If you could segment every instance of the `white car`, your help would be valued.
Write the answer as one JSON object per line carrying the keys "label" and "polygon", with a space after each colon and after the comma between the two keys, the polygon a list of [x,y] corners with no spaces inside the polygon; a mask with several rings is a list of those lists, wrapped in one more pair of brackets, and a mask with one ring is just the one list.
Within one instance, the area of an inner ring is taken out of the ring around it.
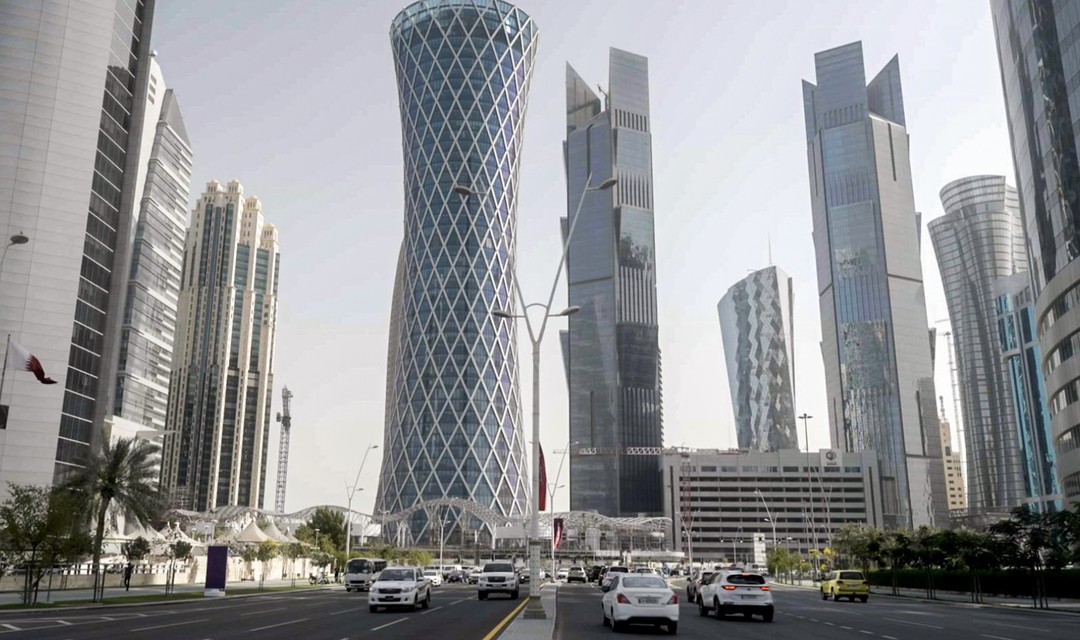
{"label": "white car", "polygon": [[380,607],[407,607],[411,609],[418,607],[429,608],[431,601],[431,584],[423,575],[420,569],[413,567],[389,567],[381,571],[378,578],[371,586],[369,597],[369,609],[372,613],[377,612]]}
{"label": "white car", "polygon": [[728,614],[741,613],[748,618],[758,614],[767,622],[772,622],[774,615],[774,606],[772,592],[764,577],[757,573],[741,572],[717,572],[704,584],[699,587],[697,601],[700,616],[706,616],[711,612],[719,619]]}
{"label": "white car", "polygon": [[612,581],[611,587],[602,597],[603,622],[605,626],[610,625],[614,631],[620,631],[630,624],[646,624],[666,627],[669,634],[676,634],[679,618],[679,607],[677,594],[669,588],[665,580],[655,575],[623,574],[616,573]]}
{"label": "white car", "polygon": [[519,579],[512,563],[508,561],[493,561],[485,564],[479,576],[477,585],[478,591],[478,599],[486,600],[489,595],[496,593],[506,593],[513,599],[519,599]]}
{"label": "white car", "polygon": [[438,587],[442,585],[443,581],[443,577],[440,571],[431,569],[424,569],[422,576],[430,582],[432,586]]}
{"label": "white car", "polygon": [[608,568],[601,582],[601,589],[605,592],[609,590],[613,582],[619,575],[623,575],[628,573],[628,568],[623,566],[613,566]]}
{"label": "white car", "polygon": [[556,581],[567,581],[569,573],[568,569],[564,568],[559,568],[556,573]]}

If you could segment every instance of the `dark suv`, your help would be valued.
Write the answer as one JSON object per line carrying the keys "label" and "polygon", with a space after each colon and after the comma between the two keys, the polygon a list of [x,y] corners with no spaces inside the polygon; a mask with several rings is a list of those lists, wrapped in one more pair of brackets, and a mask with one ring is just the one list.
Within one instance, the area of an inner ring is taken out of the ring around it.
{"label": "dark suv", "polygon": [[589,582],[598,582],[600,578],[602,571],[605,568],[601,565],[594,565],[587,571],[587,578]]}

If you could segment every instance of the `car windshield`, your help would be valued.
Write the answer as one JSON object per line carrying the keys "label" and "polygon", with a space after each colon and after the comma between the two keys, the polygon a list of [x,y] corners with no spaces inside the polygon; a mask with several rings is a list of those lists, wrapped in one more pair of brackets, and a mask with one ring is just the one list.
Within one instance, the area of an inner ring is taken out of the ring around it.
{"label": "car windshield", "polygon": [[355,574],[370,573],[372,570],[371,563],[367,560],[363,560],[353,559],[348,562],[346,570],[346,574]]}
{"label": "car windshield", "polygon": [[727,576],[727,581],[729,584],[742,585],[762,585],[766,583],[765,579],[762,576],[754,574],[731,574]]}
{"label": "car windshield", "polygon": [[414,571],[408,570],[387,569],[382,571],[379,577],[381,581],[415,581],[415,575]]}
{"label": "car windshield", "polygon": [[424,575],[427,576],[434,576],[438,575],[438,572],[433,570],[427,570],[429,571],[424,571]]}
{"label": "car windshield", "polygon": [[639,577],[623,577],[620,584],[624,588],[666,588],[667,586],[664,580],[658,577],[650,577],[643,576]]}
{"label": "car windshield", "polygon": [[715,572],[702,572],[700,580],[704,581],[708,580],[713,574]]}
{"label": "car windshield", "polygon": [[864,580],[864,576],[861,572],[853,571],[844,571],[840,573],[838,579],[843,580]]}
{"label": "car windshield", "polygon": [[512,573],[514,570],[512,564],[508,563],[489,563],[484,566],[483,573]]}
{"label": "car windshield", "polygon": [[625,567],[612,567],[608,569],[609,574],[610,573],[628,573],[628,569]]}

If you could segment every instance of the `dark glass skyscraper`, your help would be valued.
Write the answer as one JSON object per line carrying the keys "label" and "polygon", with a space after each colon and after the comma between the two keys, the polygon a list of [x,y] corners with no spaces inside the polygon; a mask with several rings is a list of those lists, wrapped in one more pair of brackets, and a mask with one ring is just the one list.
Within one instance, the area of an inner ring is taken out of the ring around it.
{"label": "dark glass skyscraper", "polygon": [[1044,360],[1044,373],[1061,486],[1068,503],[1080,502],[1080,357],[1080,317],[1080,231],[1080,159],[1077,152],[1080,130],[1076,124],[1080,90],[1075,80],[1080,71],[1080,0],[991,0],[991,4],[1018,190],[1025,226],[1036,298],[1035,311],[1038,338]]}
{"label": "dark glass skyscraper", "polygon": [[[403,511],[421,501],[447,497],[468,498],[505,516],[525,513],[529,499],[524,437],[522,433],[515,326],[513,320],[491,316],[492,309],[513,310],[518,178],[527,95],[537,43],[537,30],[529,15],[501,0],[424,0],[406,7],[393,21],[390,34],[398,83],[403,142],[405,201],[404,232],[392,302],[383,458],[375,513]],[[422,509],[407,524],[413,538],[435,539]],[[451,518],[445,536],[481,528],[480,520]],[[475,194],[465,197],[454,192],[457,185]]]}
{"label": "dark glass skyscraper", "polygon": [[876,450],[880,459],[884,521],[890,529],[945,524],[949,518],[920,257],[920,222],[915,209],[898,57],[894,58],[867,84],[860,41],[815,54],[816,84],[803,81],[807,147],[822,329],[822,344],[833,446],[850,451]]}
{"label": "dark glass skyscraper", "polygon": [[[584,190],[614,176],[619,181],[613,190],[586,193],[579,219],[570,241],[567,266],[569,303],[582,309],[569,319],[569,328],[562,336],[569,386],[570,440],[577,443],[570,453],[570,505],[572,510],[595,510],[610,517],[662,513],[662,481],[660,448],[663,438],[660,348],[658,342],[651,138],[647,58],[613,48],[610,52],[609,82],[605,105],[573,68],[567,67],[567,137],[564,147],[567,181],[567,215],[573,215]],[[563,234],[568,233],[570,220],[563,219]]]}

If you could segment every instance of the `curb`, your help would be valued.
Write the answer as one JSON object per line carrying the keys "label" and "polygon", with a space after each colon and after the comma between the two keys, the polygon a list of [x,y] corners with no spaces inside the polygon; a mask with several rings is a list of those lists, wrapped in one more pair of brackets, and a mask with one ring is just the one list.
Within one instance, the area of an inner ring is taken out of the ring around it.
{"label": "curb", "polygon": [[911,601],[982,609],[1019,610],[1040,613],[1048,613],[1080,615],[1080,610],[1046,608],[1045,609],[1019,605],[988,603],[974,603],[951,600],[931,599],[923,597],[903,595],[896,595],[889,593],[883,593],[871,591],[871,595],[879,597],[892,598]]}
{"label": "curb", "polygon": [[332,589],[336,584],[309,589],[300,588],[284,590],[257,592],[219,598],[182,598],[170,601],[166,600],[146,602],[135,602],[129,603],[73,605],[69,606],[61,605],[45,607],[33,607],[15,608],[0,610],[0,617],[8,613],[16,613],[62,611],[111,610],[121,608],[142,607],[164,605],[177,605],[210,601],[230,601],[260,596],[293,593],[304,591],[322,591]]}

